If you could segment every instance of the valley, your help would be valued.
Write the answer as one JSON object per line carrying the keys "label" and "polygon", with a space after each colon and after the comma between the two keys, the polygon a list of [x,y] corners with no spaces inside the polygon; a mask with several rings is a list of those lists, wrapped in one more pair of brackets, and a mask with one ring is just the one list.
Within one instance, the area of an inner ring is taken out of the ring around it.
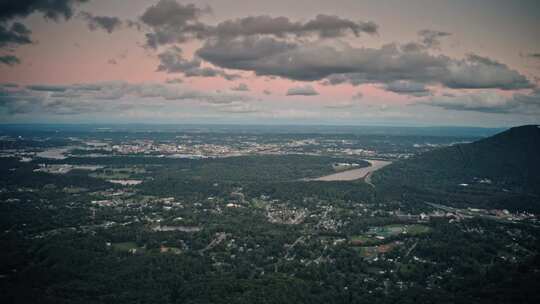
{"label": "valley", "polygon": [[[503,286],[510,281],[519,283],[523,296],[534,297],[540,239],[538,204],[535,194],[519,184],[519,176],[508,176],[504,180],[495,172],[474,168],[476,162],[469,162],[460,175],[451,170],[453,157],[440,161],[456,149],[456,137],[387,136],[355,134],[278,134],[259,132],[248,134],[179,133],[97,132],[82,131],[66,135],[55,133],[54,140],[62,143],[50,146],[51,133],[34,133],[20,137],[5,133],[2,140],[0,195],[2,260],[6,262],[0,267],[2,297],[7,300],[17,296],[29,300],[48,289],[47,303],[60,297],[78,302],[110,301],[130,303],[132,299],[150,296],[163,302],[186,301],[228,303],[245,299],[250,292],[276,300],[283,294],[312,303],[344,303],[352,299],[359,303],[391,303],[392,299],[411,300],[421,296],[419,290],[431,290],[454,303],[479,296],[478,284],[488,284],[492,291],[481,296],[487,301],[499,297],[515,297]],[[481,148],[470,147],[493,139],[461,138],[475,143],[462,145],[459,150],[479,153],[470,159],[486,159]],[[533,153],[525,158],[531,171],[537,163]],[[184,158],[176,157],[179,151],[201,156]],[[87,290],[86,296],[80,293],[64,294],[68,290]],[[62,155],[52,155],[41,153],[52,149]],[[417,144],[437,140],[438,146]],[[507,279],[501,281],[494,273],[504,273]],[[518,136],[531,136],[528,127]],[[458,161],[469,158],[465,151]],[[183,285],[178,293],[177,282]]]}

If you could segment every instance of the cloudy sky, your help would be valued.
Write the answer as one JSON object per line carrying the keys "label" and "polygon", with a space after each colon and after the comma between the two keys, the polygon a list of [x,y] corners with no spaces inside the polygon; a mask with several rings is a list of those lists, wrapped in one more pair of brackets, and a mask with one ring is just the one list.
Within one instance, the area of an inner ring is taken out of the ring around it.
{"label": "cloudy sky", "polygon": [[271,1],[211,0],[193,1],[155,0],[0,0],[0,123],[56,122],[75,123],[205,123],[379,125],[425,126],[432,125],[493,126],[498,127],[540,122],[540,1],[534,0],[333,0],[275,0]]}

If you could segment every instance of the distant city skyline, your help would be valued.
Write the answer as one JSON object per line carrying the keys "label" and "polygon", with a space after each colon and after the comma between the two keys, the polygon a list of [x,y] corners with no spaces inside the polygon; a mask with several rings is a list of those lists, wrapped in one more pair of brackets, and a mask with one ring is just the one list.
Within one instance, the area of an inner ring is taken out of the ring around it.
{"label": "distant city skyline", "polygon": [[347,0],[325,1],[217,1],[133,0],[127,1],[79,0],[31,1],[0,1],[0,123],[171,123],[355,125],[452,126],[504,127],[540,123],[540,2],[535,0],[457,0],[363,1]]}

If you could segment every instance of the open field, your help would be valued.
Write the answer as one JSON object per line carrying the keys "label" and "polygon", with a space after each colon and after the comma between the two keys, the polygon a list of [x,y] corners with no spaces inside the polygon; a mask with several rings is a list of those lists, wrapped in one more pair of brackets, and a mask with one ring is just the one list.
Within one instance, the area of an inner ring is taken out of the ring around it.
{"label": "open field", "polygon": [[126,252],[130,251],[131,250],[138,250],[140,249],[135,242],[118,242],[120,243],[115,243],[111,244],[111,246],[115,251]]}
{"label": "open field", "polygon": [[424,225],[418,224],[407,225],[397,224],[390,225],[374,227],[369,228],[365,233],[358,235],[351,236],[349,240],[352,246],[363,246],[380,244],[385,243],[385,239],[401,235],[408,236],[416,236],[424,234],[430,232],[430,227]]}

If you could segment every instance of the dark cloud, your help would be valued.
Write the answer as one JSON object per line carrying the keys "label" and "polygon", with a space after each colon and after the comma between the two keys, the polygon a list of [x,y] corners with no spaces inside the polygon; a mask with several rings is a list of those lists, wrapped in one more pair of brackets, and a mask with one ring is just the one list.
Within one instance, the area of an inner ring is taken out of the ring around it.
{"label": "dark cloud", "polygon": [[[295,77],[294,72],[282,71],[287,68],[288,61],[286,59],[282,62],[275,62],[281,60],[275,57],[280,55],[285,56],[288,52],[297,48],[297,44],[279,40],[269,37],[252,37],[240,38],[229,40],[224,39],[207,41],[201,49],[197,50],[196,54],[201,58],[217,66],[233,69],[252,71],[259,75],[291,76],[286,78],[303,78],[299,76]],[[300,69],[299,73],[304,73]]]}
{"label": "dark cloud", "polygon": [[[2,0],[0,3],[0,48],[7,48],[16,47],[20,45],[33,43],[30,36],[32,31],[23,24],[19,22],[11,22],[17,18],[23,18],[35,12],[41,13],[47,18],[57,21],[62,17],[66,20],[73,16],[75,6],[81,3],[87,2],[89,0]],[[20,63],[20,61],[16,56],[10,55],[0,57],[0,63],[11,65]]]}
{"label": "dark cloud", "polygon": [[117,17],[101,16],[95,16],[90,13],[86,12],[80,12],[80,17],[87,21],[88,28],[93,31],[98,29],[102,29],[109,33],[109,34],[118,29],[122,26],[123,22]]}
{"label": "dark cloud", "polygon": [[505,96],[492,92],[483,92],[471,94],[454,95],[452,94],[434,97],[431,98],[427,101],[423,101],[416,104],[428,105],[443,108],[448,110],[463,111],[470,111],[488,113],[509,113],[535,115],[540,115],[540,90],[537,89],[528,94],[515,94],[510,97]]}
{"label": "dark cloud", "polygon": [[236,91],[250,91],[249,87],[244,83],[241,83],[236,86],[232,87],[231,90]]}
{"label": "dark cloud", "polygon": [[16,45],[28,44],[32,43],[30,36],[32,32],[23,24],[18,22],[14,22],[9,26],[5,24],[0,24],[0,48],[5,47],[18,46]]}
{"label": "dark cloud", "polygon": [[[452,88],[498,88],[508,90],[524,88],[530,88],[531,84],[526,77],[502,64],[488,58],[472,55],[460,61],[443,55],[433,55],[427,50],[440,47],[440,39],[452,35],[447,32],[426,29],[419,32],[420,42],[413,42],[402,45],[389,44],[377,49],[353,47],[343,42],[325,43],[325,39],[317,41],[310,39],[287,39],[291,34],[297,38],[315,34],[322,38],[337,37],[352,33],[358,36],[362,33],[377,34],[377,25],[371,22],[358,22],[330,15],[319,15],[305,22],[295,22],[286,17],[254,16],[223,21],[215,26],[204,24],[198,19],[210,10],[190,4],[183,5],[171,0],[162,0],[146,10],[140,20],[153,30],[147,34],[147,44],[153,47],[166,44],[180,43],[192,38],[201,39],[205,41],[192,60],[184,59],[179,51],[168,51],[161,53],[159,70],[171,73],[183,73],[189,77],[227,76],[223,71],[208,67],[202,67],[201,59],[221,68],[249,71],[261,76],[274,76],[303,81],[324,80],[324,84],[350,83],[356,85],[367,83],[381,83],[389,85],[389,90],[416,89],[392,87],[396,81],[407,81],[403,83],[438,84]],[[419,90],[408,95],[422,95],[428,92]]]}
{"label": "dark cloud", "polygon": [[288,96],[312,96],[319,95],[319,93],[310,85],[304,85],[306,86],[302,86],[289,88],[286,94]]}
{"label": "dark cloud", "polygon": [[436,57],[423,52],[408,53],[400,51],[398,47],[394,44],[384,46],[380,49],[360,48],[355,48],[343,43],[339,44],[331,43],[293,43],[279,40],[269,37],[249,37],[225,41],[221,40],[207,42],[202,48],[197,51],[198,56],[218,66],[233,69],[253,71],[258,75],[272,75],[297,80],[308,81],[319,80],[332,76],[329,80],[331,84],[350,82],[356,84],[372,82],[387,82],[407,78],[420,78],[424,81],[431,79],[437,74],[445,74],[448,58],[444,57]]}
{"label": "dark cloud", "polygon": [[222,70],[209,67],[202,67],[202,63],[200,59],[194,58],[190,60],[183,58],[183,52],[179,47],[173,46],[158,55],[160,62],[157,70],[169,73],[183,73],[187,77],[222,77],[229,80],[240,78],[240,75],[230,74]]}
{"label": "dark cloud", "polygon": [[165,51],[159,54],[158,57],[160,60],[160,64],[158,67],[158,71],[164,71],[168,73],[183,73],[188,70],[199,68],[201,65],[201,61],[197,59],[188,60],[183,57],[183,53],[181,48],[174,46],[176,47],[171,47]]}
{"label": "dark cloud", "polygon": [[469,54],[465,59],[457,61],[455,60],[450,61],[447,68],[448,73],[443,80],[443,84],[451,88],[475,89],[490,88],[496,88],[506,90],[522,89],[527,88],[532,88],[533,86],[528,79],[517,71],[511,69],[506,65],[489,58],[480,56],[475,54]]}
{"label": "dark cloud", "polygon": [[53,20],[57,20],[61,17],[68,19],[74,15],[74,6],[90,1],[88,0],[4,0],[0,2],[0,21],[7,21],[16,18],[23,18],[35,12],[42,13],[45,17]]}
{"label": "dark cloud", "polygon": [[446,32],[427,29],[425,29],[420,31],[419,30],[418,34],[421,38],[421,42],[425,47],[430,48],[439,48],[441,43],[440,44],[440,39],[452,35],[451,33]]}
{"label": "dark cloud", "polygon": [[332,15],[319,14],[314,19],[303,22],[295,22],[286,17],[274,17],[266,15],[258,16],[252,16],[224,21],[216,25],[209,25],[199,21],[200,17],[212,11],[209,7],[200,8],[192,4],[184,5],[172,0],[160,0],[158,3],[148,8],[140,18],[141,22],[152,30],[146,34],[148,47],[156,48],[161,45],[181,43],[191,39],[227,39],[257,35],[272,35],[278,37],[284,37],[288,35],[293,35],[299,37],[315,34],[323,38],[344,36],[349,32],[357,36],[363,33],[376,34],[379,26],[373,22],[355,21]]}
{"label": "dark cloud", "polygon": [[191,38],[197,37],[201,37],[207,30],[205,25],[198,21],[201,16],[210,12],[210,8],[199,8],[193,4],[188,4],[184,5],[172,0],[161,0],[146,10],[140,18],[141,22],[152,29],[152,32],[146,34],[147,41],[147,45],[156,49],[159,45],[183,42]]}
{"label": "dark cloud", "polygon": [[503,64],[489,58],[469,54],[465,59],[458,60],[442,55],[433,55],[426,51],[418,50],[413,51],[407,50],[396,44],[387,44],[378,49],[353,47],[343,42],[290,42],[270,37],[250,36],[245,38],[209,40],[195,53],[201,58],[219,67],[249,71],[253,71],[258,75],[275,76],[302,81],[325,80],[324,84],[338,84],[347,82],[356,85],[367,83],[389,83],[402,80],[427,84],[432,83],[454,88],[496,88],[508,90],[533,87],[525,76]]}
{"label": "dark cloud", "polygon": [[303,36],[314,33],[324,38],[345,36],[348,31],[359,37],[360,33],[376,34],[378,28],[377,24],[370,22],[356,22],[336,16],[319,14],[313,19],[304,23],[300,22],[294,22],[286,17],[273,17],[265,15],[259,16],[253,16],[224,21],[213,27],[207,27],[208,31],[207,35],[220,38],[232,38],[241,36],[262,35],[273,35],[279,37],[283,37],[289,35]]}
{"label": "dark cloud", "polygon": [[0,56],[0,63],[3,64],[11,66],[20,63],[20,61],[16,56],[10,55],[2,55],[4,56]]}
{"label": "dark cloud", "polygon": [[190,22],[198,20],[199,17],[211,11],[208,7],[203,9],[197,7],[193,4],[188,4],[184,5],[172,0],[160,0],[159,2],[147,9],[141,17],[141,21],[148,25],[153,27],[170,26],[175,26],[181,28]]}
{"label": "dark cloud", "polygon": [[378,29],[378,25],[372,21],[366,22],[356,22],[336,16],[320,14],[313,20],[307,22],[302,28],[303,31],[313,31],[318,32],[321,37],[336,37],[343,36],[346,29],[351,30],[357,37],[361,33],[376,34]]}
{"label": "dark cloud", "polygon": [[[14,22],[10,25],[0,23],[0,49],[5,48],[10,48],[25,44],[29,44],[33,42],[30,37],[31,31],[23,24],[18,22]],[[16,56],[12,55],[2,55],[0,58],[0,63],[11,66],[15,65],[20,63],[20,59]]]}
{"label": "dark cloud", "polygon": [[426,88],[424,84],[407,81],[394,81],[384,85],[384,90],[399,94],[414,96],[416,97],[427,96],[431,94],[430,90]]}

